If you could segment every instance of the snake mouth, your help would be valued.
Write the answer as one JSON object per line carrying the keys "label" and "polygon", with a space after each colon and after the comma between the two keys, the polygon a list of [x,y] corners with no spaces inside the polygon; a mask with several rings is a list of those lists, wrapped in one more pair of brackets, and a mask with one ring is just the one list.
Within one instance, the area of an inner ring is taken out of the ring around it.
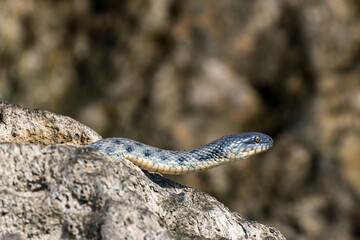
{"label": "snake mouth", "polygon": [[268,143],[270,144],[267,144],[256,146],[249,147],[245,149],[241,152],[241,158],[246,158],[259,153],[264,152],[268,150],[272,147],[272,143]]}

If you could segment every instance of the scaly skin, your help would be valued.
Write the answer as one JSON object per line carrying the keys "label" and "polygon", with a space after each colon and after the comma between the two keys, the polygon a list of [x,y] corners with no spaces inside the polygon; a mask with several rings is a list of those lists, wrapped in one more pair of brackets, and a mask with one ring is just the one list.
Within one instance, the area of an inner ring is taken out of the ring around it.
{"label": "scaly skin", "polygon": [[273,142],[272,138],[264,134],[255,132],[243,133],[224,136],[210,143],[196,149],[179,151],[167,150],[156,148],[130,139],[122,138],[109,138],[100,140],[89,145],[102,152],[119,158],[123,158],[127,159],[144,170],[166,174],[182,174],[201,171],[234,161],[246,158],[252,155],[266,151],[272,147]]}

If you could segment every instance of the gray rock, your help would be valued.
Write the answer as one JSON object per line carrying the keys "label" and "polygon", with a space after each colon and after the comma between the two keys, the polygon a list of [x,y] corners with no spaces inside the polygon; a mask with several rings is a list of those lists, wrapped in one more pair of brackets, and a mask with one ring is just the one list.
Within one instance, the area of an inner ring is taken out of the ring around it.
{"label": "gray rock", "polygon": [[[24,144],[15,139],[13,143],[0,143],[0,236],[5,239],[168,239],[285,239],[283,235],[273,227],[244,219],[207,194],[166,179],[158,174],[145,173],[127,160],[120,161],[110,156],[103,154],[88,146],[79,146],[63,144],[48,146],[44,144]],[[26,124],[39,123],[39,129],[45,129],[50,132],[51,128],[59,126],[63,120],[77,125],[74,120],[48,112],[25,109],[21,107],[2,103],[2,115],[9,119],[0,123],[2,139],[11,139],[6,135],[11,133],[9,126],[19,130],[26,135]],[[45,124],[47,115],[51,118],[51,125],[40,126],[40,118]],[[37,142],[40,136],[35,136],[33,141],[30,135],[26,142]],[[61,135],[53,139],[64,139]],[[72,131],[65,134],[72,136]],[[62,134],[60,130],[55,134]],[[16,122],[14,116],[18,116]]]}
{"label": "gray rock", "polygon": [[60,143],[87,144],[101,139],[101,136],[99,135],[93,130],[69,117],[54,113],[44,110],[23,108],[24,107],[7,103],[0,101],[0,142],[27,143],[41,143],[47,145],[52,145]]}

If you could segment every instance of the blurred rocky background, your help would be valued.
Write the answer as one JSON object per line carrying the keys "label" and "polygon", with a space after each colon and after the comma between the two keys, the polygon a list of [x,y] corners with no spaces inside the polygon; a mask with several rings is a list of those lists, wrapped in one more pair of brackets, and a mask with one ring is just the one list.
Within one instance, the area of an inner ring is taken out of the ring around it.
{"label": "blurred rocky background", "polygon": [[206,191],[246,218],[273,225],[289,239],[360,239],[360,2],[352,0],[307,1],[289,0],[218,1],[214,0],[166,0],[148,1],[142,0],[70,1],[2,0],[0,4],[0,99],[7,102],[43,109],[69,116],[91,127],[104,137],[122,136],[163,148],[176,149],[194,148],[229,133],[256,131],[268,134],[274,138],[275,144],[272,150],[259,156],[198,174],[191,174],[173,179],[187,185]]}

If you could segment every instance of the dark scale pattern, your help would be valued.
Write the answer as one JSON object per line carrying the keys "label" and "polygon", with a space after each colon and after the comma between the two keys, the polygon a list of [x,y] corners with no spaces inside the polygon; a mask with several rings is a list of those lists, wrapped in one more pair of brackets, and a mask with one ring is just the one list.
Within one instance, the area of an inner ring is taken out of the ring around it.
{"label": "dark scale pattern", "polygon": [[177,161],[180,163],[182,163],[187,159],[183,156],[181,156],[177,158]]}
{"label": "dark scale pattern", "polygon": [[195,154],[193,153],[197,154],[199,150],[200,149],[191,149],[193,150],[189,150],[189,153]]}
{"label": "dark scale pattern", "polygon": [[134,151],[134,149],[131,145],[127,145],[126,147],[126,151],[130,153]]}
{"label": "dark scale pattern", "polygon": [[160,156],[160,160],[164,162],[167,162],[168,158],[163,154]]}
{"label": "dark scale pattern", "polygon": [[152,154],[150,150],[148,149],[147,149],[143,151],[144,156],[147,157],[152,156]]}
{"label": "dark scale pattern", "polygon": [[[210,143],[196,149],[181,151],[172,151],[155,148],[151,146],[131,140],[132,139],[118,138],[104,139],[91,144],[90,145],[102,152],[120,157],[126,153],[132,156],[133,160],[139,157],[145,158],[154,165],[160,164],[164,164],[172,170],[171,173],[174,173],[173,169],[184,165],[187,169],[180,171],[174,171],[178,174],[185,173],[192,169],[201,166],[197,170],[201,170],[229,162],[231,160],[242,159],[254,154],[255,152],[250,153],[244,150],[249,149],[257,149],[256,154],[267,150],[272,146],[273,142],[269,136],[259,133],[252,132],[254,133],[248,133],[228,135],[220,138]],[[255,141],[258,137],[261,141]],[[169,170],[161,173],[169,173]],[[203,164],[207,162],[214,164]]]}
{"label": "dark scale pattern", "polygon": [[213,149],[205,154],[203,154],[203,155],[199,157],[199,161],[209,161],[211,159],[216,159],[220,156],[222,152],[220,148],[213,148]]}

